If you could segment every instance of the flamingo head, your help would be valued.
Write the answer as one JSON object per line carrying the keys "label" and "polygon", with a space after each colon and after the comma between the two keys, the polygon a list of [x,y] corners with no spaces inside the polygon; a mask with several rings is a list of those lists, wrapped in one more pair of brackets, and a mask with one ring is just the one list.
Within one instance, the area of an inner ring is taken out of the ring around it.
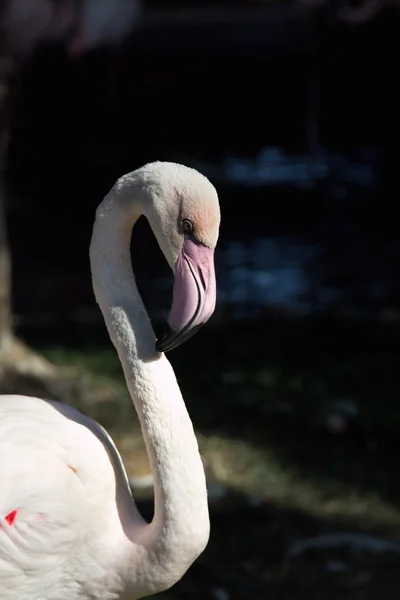
{"label": "flamingo head", "polygon": [[216,301],[216,280],[214,262],[214,251],[218,240],[220,220],[220,211],[217,193],[210,181],[196,170],[173,163],[158,163],[147,165],[140,170],[143,182],[142,195],[146,198],[144,212],[148,219],[162,250],[174,273],[173,301],[164,333],[157,341],[156,348],[161,352],[172,350],[194,335],[208,320],[214,312]]}

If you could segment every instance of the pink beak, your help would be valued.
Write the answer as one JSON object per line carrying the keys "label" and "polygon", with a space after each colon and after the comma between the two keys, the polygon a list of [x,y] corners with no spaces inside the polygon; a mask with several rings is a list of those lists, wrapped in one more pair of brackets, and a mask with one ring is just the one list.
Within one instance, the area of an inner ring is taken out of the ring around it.
{"label": "pink beak", "polygon": [[167,324],[166,332],[157,340],[156,349],[161,352],[172,350],[194,335],[208,320],[213,314],[216,303],[216,281],[214,263],[214,250],[190,239],[185,239],[175,267],[175,280],[173,292],[173,301]]}

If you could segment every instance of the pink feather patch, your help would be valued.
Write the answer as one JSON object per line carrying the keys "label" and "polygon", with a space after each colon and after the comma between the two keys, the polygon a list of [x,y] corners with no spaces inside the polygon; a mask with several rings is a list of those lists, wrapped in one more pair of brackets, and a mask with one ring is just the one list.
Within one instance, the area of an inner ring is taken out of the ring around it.
{"label": "pink feather patch", "polygon": [[10,526],[14,524],[16,517],[18,513],[18,510],[15,509],[5,516],[5,520]]}

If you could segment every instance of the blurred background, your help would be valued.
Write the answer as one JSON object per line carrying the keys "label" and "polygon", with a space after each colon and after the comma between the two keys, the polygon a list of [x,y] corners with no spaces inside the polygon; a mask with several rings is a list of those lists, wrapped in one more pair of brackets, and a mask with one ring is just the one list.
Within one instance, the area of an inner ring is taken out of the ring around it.
{"label": "blurred background", "polygon": [[[140,507],[151,519],[152,489],[144,447],[118,362],[91,291],[88,250],[95,208],[119,176],[153,160],[173,160],[200,169],[218,188],[222,212],[221,235],[216,255],[218,306],[213,319],[196,337],[170,355],[198,436],[208,478],[212,526],[210,545],[180,583],[161,596],[168,600],[319,600],[398,599],[400,582],[400,475],[398,466],[400,423],[398,390],[400,313],[398,210],[399,185],[397,55],[399,28],[398,0],[217,0],[213,2],[152,0],[1,0],[2,48],[0,62],[0,383],[1,391],[49,395],[74,404],[106,425],[120,448]],[[132,258],[139,286],[157,329],[171,304],[172,277],[145,222],[140,222],[134,232]]]}

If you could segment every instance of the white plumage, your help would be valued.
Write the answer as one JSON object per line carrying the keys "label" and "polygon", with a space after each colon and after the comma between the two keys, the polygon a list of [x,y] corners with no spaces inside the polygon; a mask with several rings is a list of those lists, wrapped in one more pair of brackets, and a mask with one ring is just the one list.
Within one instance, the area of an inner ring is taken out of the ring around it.
{"label": "white plumage", "polygon": [[[0,403],[0,502],[2,521],[0,535],[0,567],[1,597],[19,600],[36,600],[70,598],[109,598],[117,596],[102,595],[106,573],[110,568],[109,557],[116,549],[111,547],[118,539],[122,540],[123,534],[116,509],[115,497],[116,487],[113,467],[104,445],[107,441],[97,425],[70,407],[33,398],[17,396],[1,396]],[[18,515],[13,525],[9,525],[3,518],[17,508]],[[91,581],[87,581],[88,570],[91,574]],[[88,431],[93,431],[95,435],[88,435]]]}
{"label": "white plumage", "polygon": [[[145,522],[135,507],[121,459],[111,439],[102,427],[73,408],[59,403],[23,396],[0,396],[0,600],[108,600],[127,597],[132,600],[167,588],[179,579],[205,547],[210,533],[204,472],[193,428],[171,366],[164,354],[156,351],[156,339],[136,286],[130,263],[130,238],[132,227],[141,214],[146,215],[175,275],[172,328],[166,338],[157,342],[159,349],[177,346],[210,317],[215,301],[215,285],[212,255],[218,237],[219,209],[216,192],[208,180],[192,169],[170,163],[152,163],[120,179],[98,209],[91,244],[91,263],[94,290],[112,340],[119,354],[131,396],[139,417],[151,464],[155,488],[155,515],[151,525]],[[180,223],[189,219],[193,226],[192,234],[184,233]]]}

